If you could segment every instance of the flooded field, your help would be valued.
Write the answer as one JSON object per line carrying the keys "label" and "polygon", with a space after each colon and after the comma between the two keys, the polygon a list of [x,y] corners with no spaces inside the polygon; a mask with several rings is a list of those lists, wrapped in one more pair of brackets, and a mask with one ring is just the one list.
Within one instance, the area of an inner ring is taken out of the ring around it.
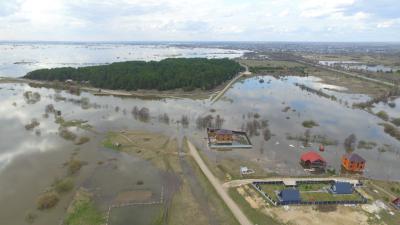
{"label": "flooded field", "polygon": [[373,65],[365,64],[361,62],[353,61],[319,61],[319,64],[332,67],[336,66],[340,66],[344,69],[351,70],[365,71],[372,72],[384,72],[382,73],[394,72],[398,70],[400,68],[396,67],[391,67],[383,65]]}
{"label": "flooded field", "polygon": [[[269,76],[259,76],[244,79],[234,84],[220,100],[213,104],[208,100],[178,99],[155,99],[121,98],[110,96],[97,96],[84,92],[79,95],[74,95],[64,91],[42,88],[34,88],[26,84],[4,83],[0,85],[0,133],[0,204],[0,218],[7,224],[22,224],[27,213],[36,209],[36,200],[39,194],[45,191],[57,177],[63,177],[66,172],[65,163],[71,159],[79,160],[85,163],[80,172],[73,177],[76,187],[83,187],[94,193],[94,201],[98,210],[105,211],[122,194],[144,191],[149,194],[149,198],[138,201],[155,201],[160,198],[163,186],[167,183],[163,172],[150,163],[140,158],[103,147],[102,141],[109,131],[133,130],[160,133],[172,138],[177,138],[180,143],[185,135],[201,149],[213,161],[228,159],[243,159],[257,163],[268,172],[274,172],[286,175],[306,175],[299,163],[300,154],[311,149],[317,150],[320,141],[327,143],[321,155],[326,159],[330,167],[340,171],[340,156],[346,152],[342,142],[351,134],[355,134],[357,141],[367,141],[377,143],[372,149],[355,149],[367,160],[365,176],[370,178],[400,180],[400,163],[400,142],[386,134],[379,124],[381,119],[365,111],[351,108],[351,103],[366,100],[368,96],[348,93],[341,87],[323,84],[317,77],[284,77],[279,79]],[[207,148],[205,127],[214,126],[234,130],[242,130],[247,132],[253,145],[253,149],[238,149],[230,151],[212,151]],[[57,224],[63,217],[72,195],[67,193],[61,197],[58,207],[48,211],[38,212],[37,224]],[[140,213],[134,210],[140,221],[147,223],[149,217],[153,218],[161,212],[159,206],[149,206]],[[56,121],[52,114],[46,116],[46,109],[50,103],[59,111],[64,121]],[[72,142],[67,136],[60,135],[62,124],[78,138]],[[117,209],[114,215],[127,215],[125,222],[131,219],[129,209]],[[315,137],[306,148],[300,137],[305,135]],[[112,224],[124,224],[123,216],[111,217]],[[317,125],[311,128],[304,128],[303,121],[313,120]],[[89,137],[89,142],[82,144],[78,144],[79,137]],[[88,126],[79,125],[71,126],[65,125],[82,121]],[[388,113],[398,114],[398,105]],[[322,94],[311,90],[321,90]],[[386,105],[376,105],[377,109]]]}

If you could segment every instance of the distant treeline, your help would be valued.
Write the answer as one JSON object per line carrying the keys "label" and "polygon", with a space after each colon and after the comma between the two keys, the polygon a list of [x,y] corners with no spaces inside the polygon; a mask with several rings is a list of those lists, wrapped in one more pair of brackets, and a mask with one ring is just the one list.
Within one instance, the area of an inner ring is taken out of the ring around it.
{"label": "distant treeline", "polygon": [[238,73],[243,70],[239,63],[229,59],[182,58],[170,58],[158,62],[154,61],[147,62],[143,61],[137,61],[119,62],[106,65],[93,66],[77,68],[66,67],[62,68],[46,69],[35,70],[25,75],[25,78],[37,80],[57,81],[65,81],[69,79],[79,82],[84,82],[89,81],[93,87],[108,89],[137,90],[138,89],[150,89],[167,90],[181,88],[187,91],[197,88],[206,89],[211,89],[227,80],[231,79]]}

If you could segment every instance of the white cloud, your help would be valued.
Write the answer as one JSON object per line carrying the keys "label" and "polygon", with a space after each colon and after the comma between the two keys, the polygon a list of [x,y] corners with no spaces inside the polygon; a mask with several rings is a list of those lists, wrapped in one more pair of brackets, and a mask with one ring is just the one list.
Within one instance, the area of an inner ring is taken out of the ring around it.
{"label": "white cloud", "polygon": [[[390,22],[379,16],[385,13],[381,11],[374,12],[370,7],[365,7],[366,11],[356,7],[362,1],[363,5],[367,5],[369,1],[361,0],[256,0],[245,1],[215,0],[194,0],[190,1],[182,0],[110,0],[106,1],[92,0],[7,0],[7,4],[0,0],[0,39],[7,40],[91,40],[95,41],[108,40],[281,40],[285,34],[285,39],[296,40],[309,40],[309,36],[318,41],[326,37],[326,32],[332,32],[328,36],[340,35],[348,40],[356,39],[360,37],[378,37],[378,28],[391,26]],[[370,32],[362,35],[350,32],[352,28]],[[399,32],[391,31],[393,39],[400,36]],[[385,0],[394,4],[399,4],[394,0]]]}

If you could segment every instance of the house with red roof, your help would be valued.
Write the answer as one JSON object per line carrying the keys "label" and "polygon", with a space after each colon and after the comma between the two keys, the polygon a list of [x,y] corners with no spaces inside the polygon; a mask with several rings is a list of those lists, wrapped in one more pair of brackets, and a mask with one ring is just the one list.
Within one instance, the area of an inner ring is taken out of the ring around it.
{"label": "house with red roof", "polygon": [[308,168],[321,169],[325,169],[326,165],[326,163],[325,159],[316,152],[312,151],[309,151],[301,155],[300,162],[303,166],[303,167]]}

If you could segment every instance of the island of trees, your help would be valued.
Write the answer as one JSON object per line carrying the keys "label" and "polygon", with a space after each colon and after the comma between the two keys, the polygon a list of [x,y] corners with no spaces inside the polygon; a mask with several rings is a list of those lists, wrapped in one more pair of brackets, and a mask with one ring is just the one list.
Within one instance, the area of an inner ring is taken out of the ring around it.
{"label": "island of trees", "polygon": [[182,58],[170,58],[158,62],[154,61],[147,62],[143,61],[136,61],[118,62],[106,65],[93,66],[76,68],[69,67],[48,69],[41,69],[30,72],[24,76],[24,78],[36,80],[55,81],[61,81],[72,80],[76,82],[89,82],[90,85],[98,88],[128,90],[147,89],[168,90],[180,88],[186,91],[189,91],[198,88],[205,90],[211,89],[227,80],[231,79],[238,73],[243,70],[239,63],[229,59]]}

